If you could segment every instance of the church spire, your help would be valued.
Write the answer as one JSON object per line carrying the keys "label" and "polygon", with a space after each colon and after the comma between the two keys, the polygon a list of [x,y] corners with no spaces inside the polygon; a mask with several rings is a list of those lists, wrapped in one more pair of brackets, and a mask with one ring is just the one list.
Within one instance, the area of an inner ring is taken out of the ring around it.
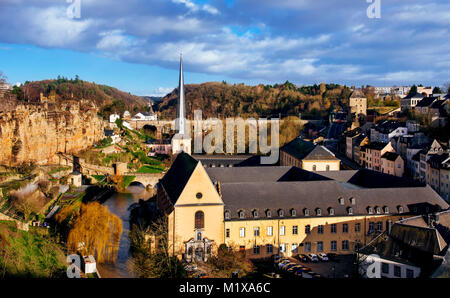
{"label": "church spire", "polygon": [[179,93],[177,105],[177,113],[176,126],[175,126],[177,134],[185,135],[186,133],[186,121],[185,104],[184,83],[183,67],[182,54],[180,54],[180,59],[179,80],[179,87],[178,89]]}

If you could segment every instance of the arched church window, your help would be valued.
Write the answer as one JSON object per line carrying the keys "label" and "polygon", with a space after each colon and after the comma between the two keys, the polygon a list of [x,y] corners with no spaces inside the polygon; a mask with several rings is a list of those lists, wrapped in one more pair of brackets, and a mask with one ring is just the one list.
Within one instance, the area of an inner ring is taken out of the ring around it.
{"label": "arched church window", "polygon": [[204,213],[201,211],[197,211],[195,214],[195,229],[203,229],[204,227]]}

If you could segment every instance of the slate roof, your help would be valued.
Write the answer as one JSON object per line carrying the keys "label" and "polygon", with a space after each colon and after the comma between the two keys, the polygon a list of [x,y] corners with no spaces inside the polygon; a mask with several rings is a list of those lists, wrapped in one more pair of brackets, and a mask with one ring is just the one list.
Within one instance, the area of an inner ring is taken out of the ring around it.
{"label": "slate roof", "polygon": [[306,141],[300,138],[297,138],[282,147],[280,150],[284,151],[291,155],[300,160],[339,160],[334,156],[335,155],[323,146],[319,145],[315,145],[314,143]]}
{"label": "slate roof", "polygon": [[365,98],[365,96],[361,90],[359,89],[355,89],[352,93],[350,97],[351,98]]}
{"label": "slate roof", "polygon": [[387,152],[385,153],[381,156],[381,157],[386,159],[390,161],[395,161],[398,157],[400,155],[394,152]]}
{"label": "slate roof", "polygon": [[259,166],[272,166],[265,164],[261,164],[261,156],[257,155],[193,155],[192,157],[202,162],[205,167],[238,167]]}
{"label": "slate roof", "polygon": [[426,97],[424,98],[420,101],[417,103],[416,107],[428,107],[439,98],[435,97]]}
{"label": "slate roof", "polygon": [[375,150],[381,150],[387,146],[388,144],[389,143],[375,142],[370,142],[372,143],[362,146],[365,148]]}
{"label": "slate roof", "polygon": [[198,161],[192,158],[188,153],[182,152],[178,154],[169,170],[160,181],[171,201],[174,205],[180,195],[192,174],[194,170],[198,163]]}

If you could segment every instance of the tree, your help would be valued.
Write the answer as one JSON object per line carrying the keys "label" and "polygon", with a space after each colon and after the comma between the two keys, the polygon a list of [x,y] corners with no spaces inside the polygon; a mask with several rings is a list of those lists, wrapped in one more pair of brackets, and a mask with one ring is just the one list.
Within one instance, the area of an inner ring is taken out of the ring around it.
{"label": "tree", "polygon": [[412,86],[411,87],[411,88],[408,93],[408,96],[413,96],[417,94],[418,93],[417,88],[417,87],[418,86],[414,85]]}
{"label": "tree", "polygon": [[122,222],[119,217],[109,212],[108,208],[96,202],[90,202],[92,203],[82,204],[79,216],[76,219],[68,236],[68,246],[69,252],[75,253],[79,252],[83,255],[94,255],[98,263],[109,262],[114,263],[118,252],[120,239],[122,232]]}
{"label": "tree", "polygon": [[438,87],[434,87],[433,90],[433,94],[441,94],[442,92],[442,90]]}
{"label": "tree", "polygon": [[230,277],[233,271],[239,271],[241,275],[245,275],[250,272],[254,269],[252,264],[238,248],[234,247],[228,247],[224,244],[220,244],[217,254],[209,258],[207,262],[208,268],[211,272],[208,273],[214,277],[226,278]]}
{"label": "tree", "polygon": [[17,192],[12,195],[11,199],[11,203],[14,209],[21,213],[25,221],[28,222],[30,219],[31,214],[39,212],[44,205],[44,201],[43,203],[42,197],[37,196],[41,193],[29,192]]}
{"label": "tree", "polygon": [[0,71],[0,83],[6,83],[7,78],[1,70]]}

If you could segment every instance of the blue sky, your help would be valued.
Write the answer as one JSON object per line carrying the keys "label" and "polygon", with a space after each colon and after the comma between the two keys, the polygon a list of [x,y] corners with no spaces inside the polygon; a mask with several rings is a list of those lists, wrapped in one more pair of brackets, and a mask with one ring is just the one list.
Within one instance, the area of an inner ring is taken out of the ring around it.
{"label": "blue sky", "polygon": [[142,0],[115,1],[103,0],[79,0],[81,18],[70,18],[67,13],[68,0],[0,0],[0,68],[11,83],[54,78],[59,75],[70,77],[79,75],[81,79],[114,86],[122,90],[141,95],[163,95],[171,91],[177,84],[178,53],[183,52],[186,83],[199,83],[209,81],[222,81],[251,84],[291,81],[299,85],[322,82],[352,85],[407,85],[420,83],[439,87],[450,80],[450,4],[443,0],[381,0],[381,19],[369,19],[365,11],[370,4],[363,0]]}

